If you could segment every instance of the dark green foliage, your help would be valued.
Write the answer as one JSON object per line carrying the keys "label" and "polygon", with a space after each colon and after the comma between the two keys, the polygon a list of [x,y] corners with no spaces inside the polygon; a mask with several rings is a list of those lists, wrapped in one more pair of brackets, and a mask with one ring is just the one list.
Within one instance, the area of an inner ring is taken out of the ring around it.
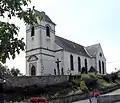
{"label": "dark green foliage", "polygon": [[82,74],[82,79],[85,83],[89,90],[94,89],[92,88],[96,88],[97,84],[97,76],[96,75],[92,73],[93,74]]}
{"label": "dark green foliage", "polygon": [[0,61],[4,63],[6,62],[6,58],[10,59],[10,55],[11,55],[13,60],[15,57],[15,55],[16,51],[19,55],[20,51],[20,50],[24,50],[25,49],[24,46],[25,48],[25,43],[23,42],[23,38],[21,39],[16,38],[15,36],[17,36],[19,31],[19,28],[17,27],[13,24],[6,23],[4,22],[0,22]]}
{"label": "dark green foliage", "polygon": [[81,79],[81,75],[75,75],[71,76],[72,78],[72,80],[78,80],[76,79],[80,80]]}
{"label": "dark green foliage", "polygon": [[113,73],[112,72],[111,77],[112,82],[116,82],[114,81],[118,78],[117,73]]}
{"label": "dark green foliage", "polygon": [[97,79],[97,75],[96,75],[93,73],[89,74],[88,74],[90,78],[95,79]]}
{"label": "dark green foliage", "polygon": [[11,71],[7,66],[3,66],[0,62],[0,78],[3,79],[10,79],[11,76],[14,76],[23,75],[21,74],[19,69],[12,68]]}
{"label": "dark green foliage", "polygon": [[110,83],[111,81],[110,75],[104,75],[103,78],[105,81]]}
{"label": "dark green foliage", "polygon": [[92,78],[90,79],[85,82],[87,87],[88,87],[89,90],[93,90],[93,89],[97,88],[97,79]]}
{"label": "dark green foliage", "polygon": [[[0,61],[3,63],[5,63],[7,58],[10,59],[11,56],[13,60],[16,56],[16,53],[19,54],[21,49],[23,52],[25,49],[25,43],[23,41],[23,37],[22,39],[18,39],[18,33],[20,28],[14,24],[7,22],[0,21]],[[19,18],[20,20],[22,19],[25,23],[26,24],[32,24],[30,25],[37,23],[37,19],[36,16],[37,16],[34,12],[34,7],[32,10],[31,8],[24,10],[23,8],[28,6],[28,3],[32,1],[29,0],[1,0],[0,3],[0,17],[3,17],[4,18],[6,14],[9,19],[9,20],[13,18],[14,17]]]}
{"label": "dark green foliage", "polygon": [[3,79],[11,77],[11,73],[7,66],[3,66],[0,62],[0,78]]}
{"label": "dark green foliage", "polygon": [[12,68],[10,71],[12,76],[14,76],[23,75],[21,74],[19,69]]}
{"label": "dark green foliage", "polygon": [[84,81],[81,81],[80,84],[80,88],[84,93],[88,93],[89,90],[88,89]]}

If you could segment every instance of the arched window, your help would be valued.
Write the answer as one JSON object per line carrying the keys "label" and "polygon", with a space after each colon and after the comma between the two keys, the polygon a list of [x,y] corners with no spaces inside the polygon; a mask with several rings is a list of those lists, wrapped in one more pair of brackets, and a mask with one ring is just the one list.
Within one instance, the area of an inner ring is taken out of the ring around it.
{"label": "arched window", "polygon": [[46,26],[46,36],[50,37],[50,30],[49,26]]}
{"label": "arched window", "polygon": [[85,59],[85,64],[86,74],[87,72],[87,59]]}
{"label": "arched window", "polygon": [[34,65],[31,67],[31,76],[35,76],[36,74],[36,69]]}
{"label": "arched window", "polygon": [[103,74],[105,74],[104,66],[104,62],[102,60],[102,66]]}
{"label": "arched window", "polygon": [[102,57],[102,53],[100,53],[100,57]]}
{"label": "arched window", "polygon": [[71,56],[70,54],[70,66],[71,70],[74,70],[73,58],[72,54]]}
{"label": "arched window", "polygon": [[81,60],[79,56],[78,59],[78,72],[81,72]]}
{"label": "arched window", "polygon": [[34,36],[35,34],[34,26],[32,26],[31,31],[31,36]]}
{"label": "arched window", "polygon": [[99,72],[101,75],[101,61],[99,59]]}
{"label": "arched window", "polygon": [[54,75],[56,75],[56,69],[54,69]]}
{"label": "arched window", "polygon": [[62,67],[61,70],[61,74],[64,75],[64,71]]}

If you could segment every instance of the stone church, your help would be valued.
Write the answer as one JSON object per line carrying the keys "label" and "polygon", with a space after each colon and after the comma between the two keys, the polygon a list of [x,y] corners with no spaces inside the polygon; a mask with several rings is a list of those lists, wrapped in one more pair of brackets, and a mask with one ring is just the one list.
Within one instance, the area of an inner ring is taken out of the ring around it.
{"label": "stone church", "polygon": [[64,38],[60,37],[55,34],[55,28],[56,24],[50,19],[48,15],[45,14],[45,12],[40,12],[36,10],[35,9],[35,13],[36,13],[44,18],[43,22],[38,20],[39,25],[27,25],[26,28],[26,75],[29,76],[38,76],[57,75],[68,75],[73,74],[71,75],[79,74],[83,71],[87,72],[91,69],[89,68],[94,68],[97,72],[101,74],[105,74],[106,72],[106,59],[103,52],[102,48],[100,44],[97,44],[89,46],[86,47],[71,41]]}

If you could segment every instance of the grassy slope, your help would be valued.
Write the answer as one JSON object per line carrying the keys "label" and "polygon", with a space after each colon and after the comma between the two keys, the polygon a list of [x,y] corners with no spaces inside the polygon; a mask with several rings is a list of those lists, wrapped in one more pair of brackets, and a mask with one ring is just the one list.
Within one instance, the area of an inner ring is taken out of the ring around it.
{"label": "grassy slope", "polygon": [[[68,87],[62,88],[58,91],[56,91],[56,92],[52,97],[64,96],[69,95],[75,94],[78,93],[89,92],[95,89],[101,89],[113,86],[113,87],[119,83],[115,82],[111,82],[113,81],[107,82],[109,81],[104,80],[102,75],[88,74],[83,74],[82,73],[81,78],[78,79],[72,79],[70,83],[69,81]],[[81,81],[85,83],[81,84]],[[77,78],[77,76],[75,77]],[[87,90],[86,88],[87,86]]]}

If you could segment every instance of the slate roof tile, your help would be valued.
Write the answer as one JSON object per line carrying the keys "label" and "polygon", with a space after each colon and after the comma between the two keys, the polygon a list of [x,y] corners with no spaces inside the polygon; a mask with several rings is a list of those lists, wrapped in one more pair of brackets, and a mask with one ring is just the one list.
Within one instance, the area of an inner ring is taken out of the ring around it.
{"label": "slate roof tile", "polygon": [[100,44],[98,43],[99,44],[90,45],[92,46],[87,46],[86,48],[88,52],[92,57],[96,57],[96,54],[99,48]]}
{"label": "slate roof tile", "polygon": [[86,51],[84,47],[84,46],[78,44],[63,38],[58,36],[55,36],[55,40],[56,44],[60,46],[61,47],[66,51],[80,55],[88,57],[90,57],[90,56]]}

